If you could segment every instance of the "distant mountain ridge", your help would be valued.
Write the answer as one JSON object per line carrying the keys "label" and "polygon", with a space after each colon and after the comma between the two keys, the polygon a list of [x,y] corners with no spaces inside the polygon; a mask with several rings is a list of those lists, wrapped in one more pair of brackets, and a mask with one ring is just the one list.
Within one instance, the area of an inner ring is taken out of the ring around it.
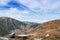
{"label": "distant mountain ridge", "polygon": [[[60,35],[60,19],[57,20],[52,20],[52,21],[44,22],[45,23],[39,24],[39,23],[32,23],[32,22],[22,22],[22,21],[18,21],[18,20],[9,17],[0,17],[0,36],[4,36],[10,34],[12,30],[15,30],[15,29],[21,29],[21,30],[24,30],[21,33],[24,33],[25,32],[26,33],[27,32],[29,35],[30,33],[36,33],[36,35],[38,37],[44,36],[46,33],[49,33],[50,35],[52,35],[52,39],[53,37],[57,37],[53,35]],[[52,30],[53,31],[47,32],[48,30]],[[39,34],[41,31],[42,35],[41,34]],[[30,29],[33,29],[30,31]],[[26,31],[26,30],[28,30]],[[25,29],[24,28],[25,28]],[[28,31],[28,32],[27,31]],[[55,33],[54,33],[55,32]],[[53,34],[52,34],[53,33]],[[44,35],[43,35],[44,34]],[[50,36],[51,37],[51,36]],[[50,38],[49,39],[50,39]],[[55,38],[54,39],[55,39]]]}
{"label": "distant mountain ridge", "polygon": [[23,26],[25,29],[27,25],[31,28],[32,27],[36,27],[38,25],[36,23],[28,22],[29,23],[25,22],[19,21],[15,19],[8,17],[0,17],[0,36],[3,36],[10,33],[12,30],[19,29],[23,29]]}
{"label": "distant mountain ridge", "polygon": [[6,17],[0,17],[0,35],[3,36],[6,34],[10,33],[10,31],[15,29],[19,29],[21,25],[23,27],[27,25],[27,24],[24,23],[19,21],[12,18]]}
{"label": "distant mountain ridge", "polygon": [[[31,31],[30,32],[26,32],[29,34],[33,34],[35,36],[32,36],[33,38],[28,37],[27,39],[30,40],[32,39],[33,40],[33,39],[40,40],[41,37],[42,39],[43,40],[60,40],[60,19],[56,20],[52,20],[47,22],[45,22],[41,24],[35,24],[30,26],[33,27]],[[29,31],[30,27],[28,30]],[[21,33],[23,33],[22,31]],[[18,40],[20,40],[19,38]],[[29,23],[29,22],[28,21],[28,23]],[[19,32],[19,31],[18,30],[18,32]],[[11,38],[11,40],[12,40],[12,39]]]}
{"label": "distant mountain ridge", "polygon": [[[43,23],[37,26],[41,28],[42,29],[36,32],[34,33],[36,33],[36,37],[42,37],[43,39],[44,40],[60,40],[60,19],[56,19],[58,20],[53,20],[46,22]],[[46,34],[49,34],[49,37],[46,37]],[[39,34],[40,33],[42,34]]]}
{"label": "distant mountain ridge", "polygon": [[54,20],[46,22],[40,25],[43,26],[41,27],[52,29],[56,29],[60,27],[60,19],[56,19],[58,20]]}

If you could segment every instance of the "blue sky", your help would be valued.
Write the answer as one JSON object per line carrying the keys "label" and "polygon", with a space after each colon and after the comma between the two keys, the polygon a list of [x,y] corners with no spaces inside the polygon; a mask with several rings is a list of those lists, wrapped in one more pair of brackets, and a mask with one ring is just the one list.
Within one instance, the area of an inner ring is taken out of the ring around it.
{"label": "blue sky", "polygon": [[40,23],[45,22],[51,20],[60,19],[60,0],[0,0],[0,17],[11,17],[21,21],[25,21],[34,22]]}

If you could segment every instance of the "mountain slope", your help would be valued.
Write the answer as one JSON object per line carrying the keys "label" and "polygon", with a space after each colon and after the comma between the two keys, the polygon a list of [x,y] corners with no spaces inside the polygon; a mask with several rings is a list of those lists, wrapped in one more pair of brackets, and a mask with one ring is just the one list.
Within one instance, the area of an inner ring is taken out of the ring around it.
{"label": "mountain slope", "polygon": [[26,24],[24,23],[19,21],[12,18],[4,17],[0,17],[0,35],[4,36],[6,34],[10,33],[10,31],[16,29],[20,29],[21,26],[24,27],[28,24]]}
{"label": "mountain slope", "polygon": [[31,29],[32,28],[34,28],[38,26],[38,24],[37,23],[27,22],[22,22],[12,18],[6,17],[0,17],[0,36],[3,36],[7,34],[11,33],[12,30],[20,29],[22,31],[23,30],[25,32]]}
{"label": "mountain slope", "polygon": [[[39,37],[37,38],[42,37],[43,39],[44,40],[60,40],[60,19],[56,20],[54,20],[43,23],[40,25],[37,26],[42,28],[40,29],[42,30],[40,30],[36,32],[34,33],[36,33],[36,37]],[[50,36],[46,37],[47,33],[49,35]],[[40,33],[41,33],[41,34],[40,35]]]}
{"label": "mountain slope", "polygon": [[60,19],[56,20],[54,20],[47,22],[43,23],[41,26],[45,28],[52,29],[56,29],[60,28]]}
{"label": "mountain slope", "polygon": [[[42,24],[34,25],[31,27],[36,26],[35,28],[32,28],[30,32],[27,33],[29,34],[33,34],[33,36],[31,37],[25,38],[28,40],[34,40],[32,39],[37,40],[41,40],[42,37],[42,40],[60,40],[60,19],[58,20],[54,20],[43,23]],[[21,39],[17,38],[15,39],[19,40]],[[10,40],[12,40],[11,38]]]}

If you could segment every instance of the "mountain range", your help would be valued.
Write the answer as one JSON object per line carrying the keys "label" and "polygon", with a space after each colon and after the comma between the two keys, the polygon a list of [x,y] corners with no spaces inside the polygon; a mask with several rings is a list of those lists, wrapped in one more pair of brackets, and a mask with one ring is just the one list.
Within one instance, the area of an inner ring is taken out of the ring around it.
{"label": "mountain range", "polygon": [[3,36],[7,34],[11,33],[12,30],[18,29],[22,29],[26,27],[28,25],[32,27],[32,26],[36,24],[35,22],[35,24],[33,23],[27,22],[29,23],[25,22],[22,22],[12,18],[8,17],[0,17],[0,35]]}
{"label": "mountain range", "polygon": [[[13,30],[20,29],[21,33],[25,33],[30,34],[30,33],[35,34],[34,38],[43,38],[43,40],[60,40],[60,19],[54,20],[53,20],[46,22],[40,24],[40,23],[27,22],[24,22],[17,20],[13,18],[7,17],[0,17],[0,36],[4,36],[10,34]],[[48,35],[50,36],[46,38],[46,35]],[[27,39],[29,40],[31,38]],[[18,32],[19,32],[19,31],[18,30]]]}

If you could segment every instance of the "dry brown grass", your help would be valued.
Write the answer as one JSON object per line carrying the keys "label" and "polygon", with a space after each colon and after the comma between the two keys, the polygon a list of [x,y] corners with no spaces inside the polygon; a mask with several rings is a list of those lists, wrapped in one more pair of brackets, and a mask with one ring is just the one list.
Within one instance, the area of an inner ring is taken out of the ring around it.
{"label": "dry brown grass", "polygon": [[[34,36],[30,37],[29,37],[25,40],[34,40],[34,38],[43,38],[43,40],[60,40],[60,20],[53,20],[55,21],[50,21],[37,26],[37,27],[41,27],[42,29],[41,30],[37,30],[37,31],[33,28],[32,27],[31,31],[25,33],[30,34],[36,34]],[[16,39],[9,39],[12,40],[23,40],[19,38],[14,38]],[[45,37],[46,34],[49,34],[49,37]]]}

